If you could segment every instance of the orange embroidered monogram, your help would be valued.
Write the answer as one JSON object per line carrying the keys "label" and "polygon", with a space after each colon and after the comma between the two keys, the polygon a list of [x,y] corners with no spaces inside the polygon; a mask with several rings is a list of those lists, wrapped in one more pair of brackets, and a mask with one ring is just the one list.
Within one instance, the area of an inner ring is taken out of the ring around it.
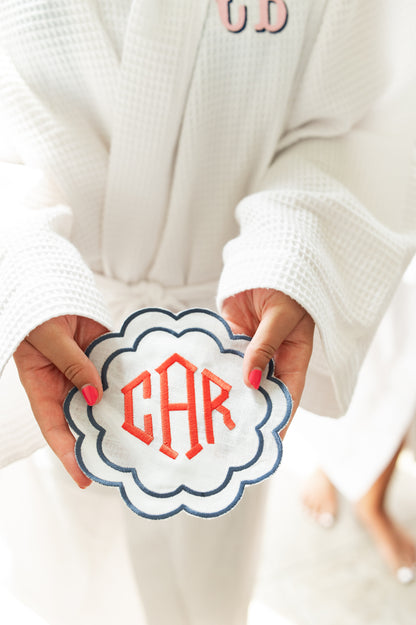
{"label": "orange embroidered monogram", "polygon": [[291,411],[290,395],[282,382],[273,377],[274,363],[270,362],[257,390],[244,384],[242,372],[243,357],[250,339],[245,336],[234,335],[224,319],[212,311],[192,308],[177,314],[158,308],[141,309],[127,318],[120,331],[102,335],[85,350],[100,374],[103,386],[102,400],[90,407],[76,387],[67,396],[64,406],[65,416],[76,439],[75,452],[79,466],[92,479],[101,484],[118,488],[123,499],[133,512],[150,519],[162,519],[184,511],[201,517],[216,517],[232,509],[243,495],[245,487],[264,480],[278,468],[282,453],[282,444],[278,433],[288,422]]}
{"label": "orange embroidered monogram", "polygon": [[[170,411],[188,411],[190,448],[185,454],[190,460],[204,449],[199,441],[195,387],[195,373],[198,368],[193,364],[175,352],[159,366],[154,369],[160,375],[160,415],[162,427],[163,441],[160,451],[175,460],[180,453],[171,447],[171,428]],[[222,414],[224,423],[230,431],[234,428],[235,424],[231,417],[230,410],[222,405],[228,397],[232,386],[206,368],[201,372],[203,395],[203,403],[206,438],[208,444],[215,444],[212,414],[215,410]],[[134,424],[134,411],[133,390],[140,385],[143,384],[143,399],[150,399],[152,394],[151,375],[148,370],[143,372],[120,390],[124,395],[124,410],[125,418],[122,428],[148,445],[154,440],[152,414],[145,414],[143,418],[144,430]],[[186,370],[186,383],[187,403],[170,403],[168,369],[177,363]],[[211,398],[210,381],[221,389],[220,393],[215,399]]]}

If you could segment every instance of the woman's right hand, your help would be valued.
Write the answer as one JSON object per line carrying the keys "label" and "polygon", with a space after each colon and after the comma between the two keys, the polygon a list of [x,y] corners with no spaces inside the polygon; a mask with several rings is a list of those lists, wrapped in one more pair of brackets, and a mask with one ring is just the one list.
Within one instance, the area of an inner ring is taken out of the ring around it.
{"label": "woman's right hand", "polygon": [[20,379],[30,401],[32,410],[44,437],[51,448],[59,458],[70,475],[81,488],[86,488],[91,482],[80,469],[76,461],[74,451],[75,440],[65,419],[62,406],[68,391],[74,386],[81,390],[87,402],[92,405],[101,400],[103,391],[100,377],[95,367],[83,351],[95,339],[108,331],[104,326],[88,318],[71,315],[67,315],[51,319],[35,328],[18,347],[14,356]]}

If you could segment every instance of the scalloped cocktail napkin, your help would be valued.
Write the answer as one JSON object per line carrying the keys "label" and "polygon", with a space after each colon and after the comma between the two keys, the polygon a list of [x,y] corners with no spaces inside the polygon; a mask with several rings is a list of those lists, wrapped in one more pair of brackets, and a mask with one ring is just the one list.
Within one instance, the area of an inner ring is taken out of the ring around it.
{"label": "scalloped cocktail napkin", "polygon": [[138,311],[125,321],[119,333],[107,333],[88,346],[87,354],[100,372],[104,390],[103,399],[96,405],[89,408],[78,389],[73,389],[67,396],[64,406],[65,416],[76,439],[75,456],[83,472],[93,480],[105,485],[118,487],[127,505],[140,516],[155,519],[169,517],[182,510],[201,517],[216,517],[232,509],[242,496],[245,486],[262,481],[276,470],[281,460],[282,448],[279,432],[289,421],[292,404],[288,390],[281,381],[273,377],[273,362],[263,374],[259,390],[249,388],[243,383],[242,361],[249,337],[233,335],[225,320],[210,310],[190,309],[176,315],[166,310],[152,308]]}

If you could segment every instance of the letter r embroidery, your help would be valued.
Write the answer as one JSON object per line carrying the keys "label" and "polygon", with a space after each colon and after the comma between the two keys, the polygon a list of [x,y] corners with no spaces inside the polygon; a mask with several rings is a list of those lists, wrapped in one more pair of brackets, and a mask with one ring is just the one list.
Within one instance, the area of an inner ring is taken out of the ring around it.
{"label": "letter r embroidery", "polygon": [[[229,430],[233,429],[235,425],[234,421],[232,420],[230,411],[221,404],[229,397],[229,393],[232,387],[230,385],[207,369],[203,369],[202,374],[203,398],[206,435],[207,442],[210,444],[214,444],[214,437],[212,415],[213,411],[216,410],[222,414],[224,423]],[[210,381],[212,382],[221,388],[221,393],[213,401],[211,398]]]}

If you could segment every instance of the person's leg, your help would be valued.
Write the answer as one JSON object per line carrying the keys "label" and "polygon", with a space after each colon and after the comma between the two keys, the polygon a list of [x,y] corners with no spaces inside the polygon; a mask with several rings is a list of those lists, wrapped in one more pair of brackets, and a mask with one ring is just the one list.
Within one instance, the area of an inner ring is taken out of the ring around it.
{"label": "person's leg", "polygon": [[223,516],[212,519],[202,519],[182,513],[169,519],[153,521],[140,518],[126,508],[125,521],[132,564],[135,570],[137,587],[146,612],[148,625],[244,625],[256,575],[262,524],[265,510],[267,483],[247,487],[242,499],[233,510]]}
{"label": "person's leg", "polygon": [[358,517],[370,534],[383,558],[393,571],[397,572],[399,579],[404,582],[409,581],[413,578],[411,569],[416,566],[416,549],[415,542],[397,522],[393,520],[386,508],[386,495],[402,445],[401,445],[385,469],[364,496],[355,503],[355,510]]}
{"label": "person's leg", "polygon": [[336,489],[326,474],[321,468],[317,468],[309,477],[305,484],[302,495],[302,499],[305,506],[312,516],[322,527],[329,528],[333,525],[336,517],[338,505]]}
{"label": "person's leg", "polygon": [[[123,531],[122,512],[125,506],[116,490],[93,484],[82,492],[49,449],[45,448],[30,458],[14,464],[0,471],[0,491],[4,504],[0,518],[0,549],[5,556],[0,565],[3,589],[50,625],[111,625],[118,623],[125,625],[147,625],[131,568],[127,542]],[[2,609],[0,604],[0,622],[5,624]]]}
{"label": "person's leg", "polygon": [[[386,508],[386,495],[402,445],[402,443],[389,463],[364,495],[354,503],[354,508],[357,516],[369,533],[382,557],[393,571],[397,573],[400,581],[407,582],[413,579],[412,570],[416,565],[416,551],[415,542],[397,522],[393,520]],[[328,527],[335,518],[337,507],[337,491],[327,475],[319,468],[306,483],[303,496],[303,500],[306,507],[317,521],[322,525]]]}

